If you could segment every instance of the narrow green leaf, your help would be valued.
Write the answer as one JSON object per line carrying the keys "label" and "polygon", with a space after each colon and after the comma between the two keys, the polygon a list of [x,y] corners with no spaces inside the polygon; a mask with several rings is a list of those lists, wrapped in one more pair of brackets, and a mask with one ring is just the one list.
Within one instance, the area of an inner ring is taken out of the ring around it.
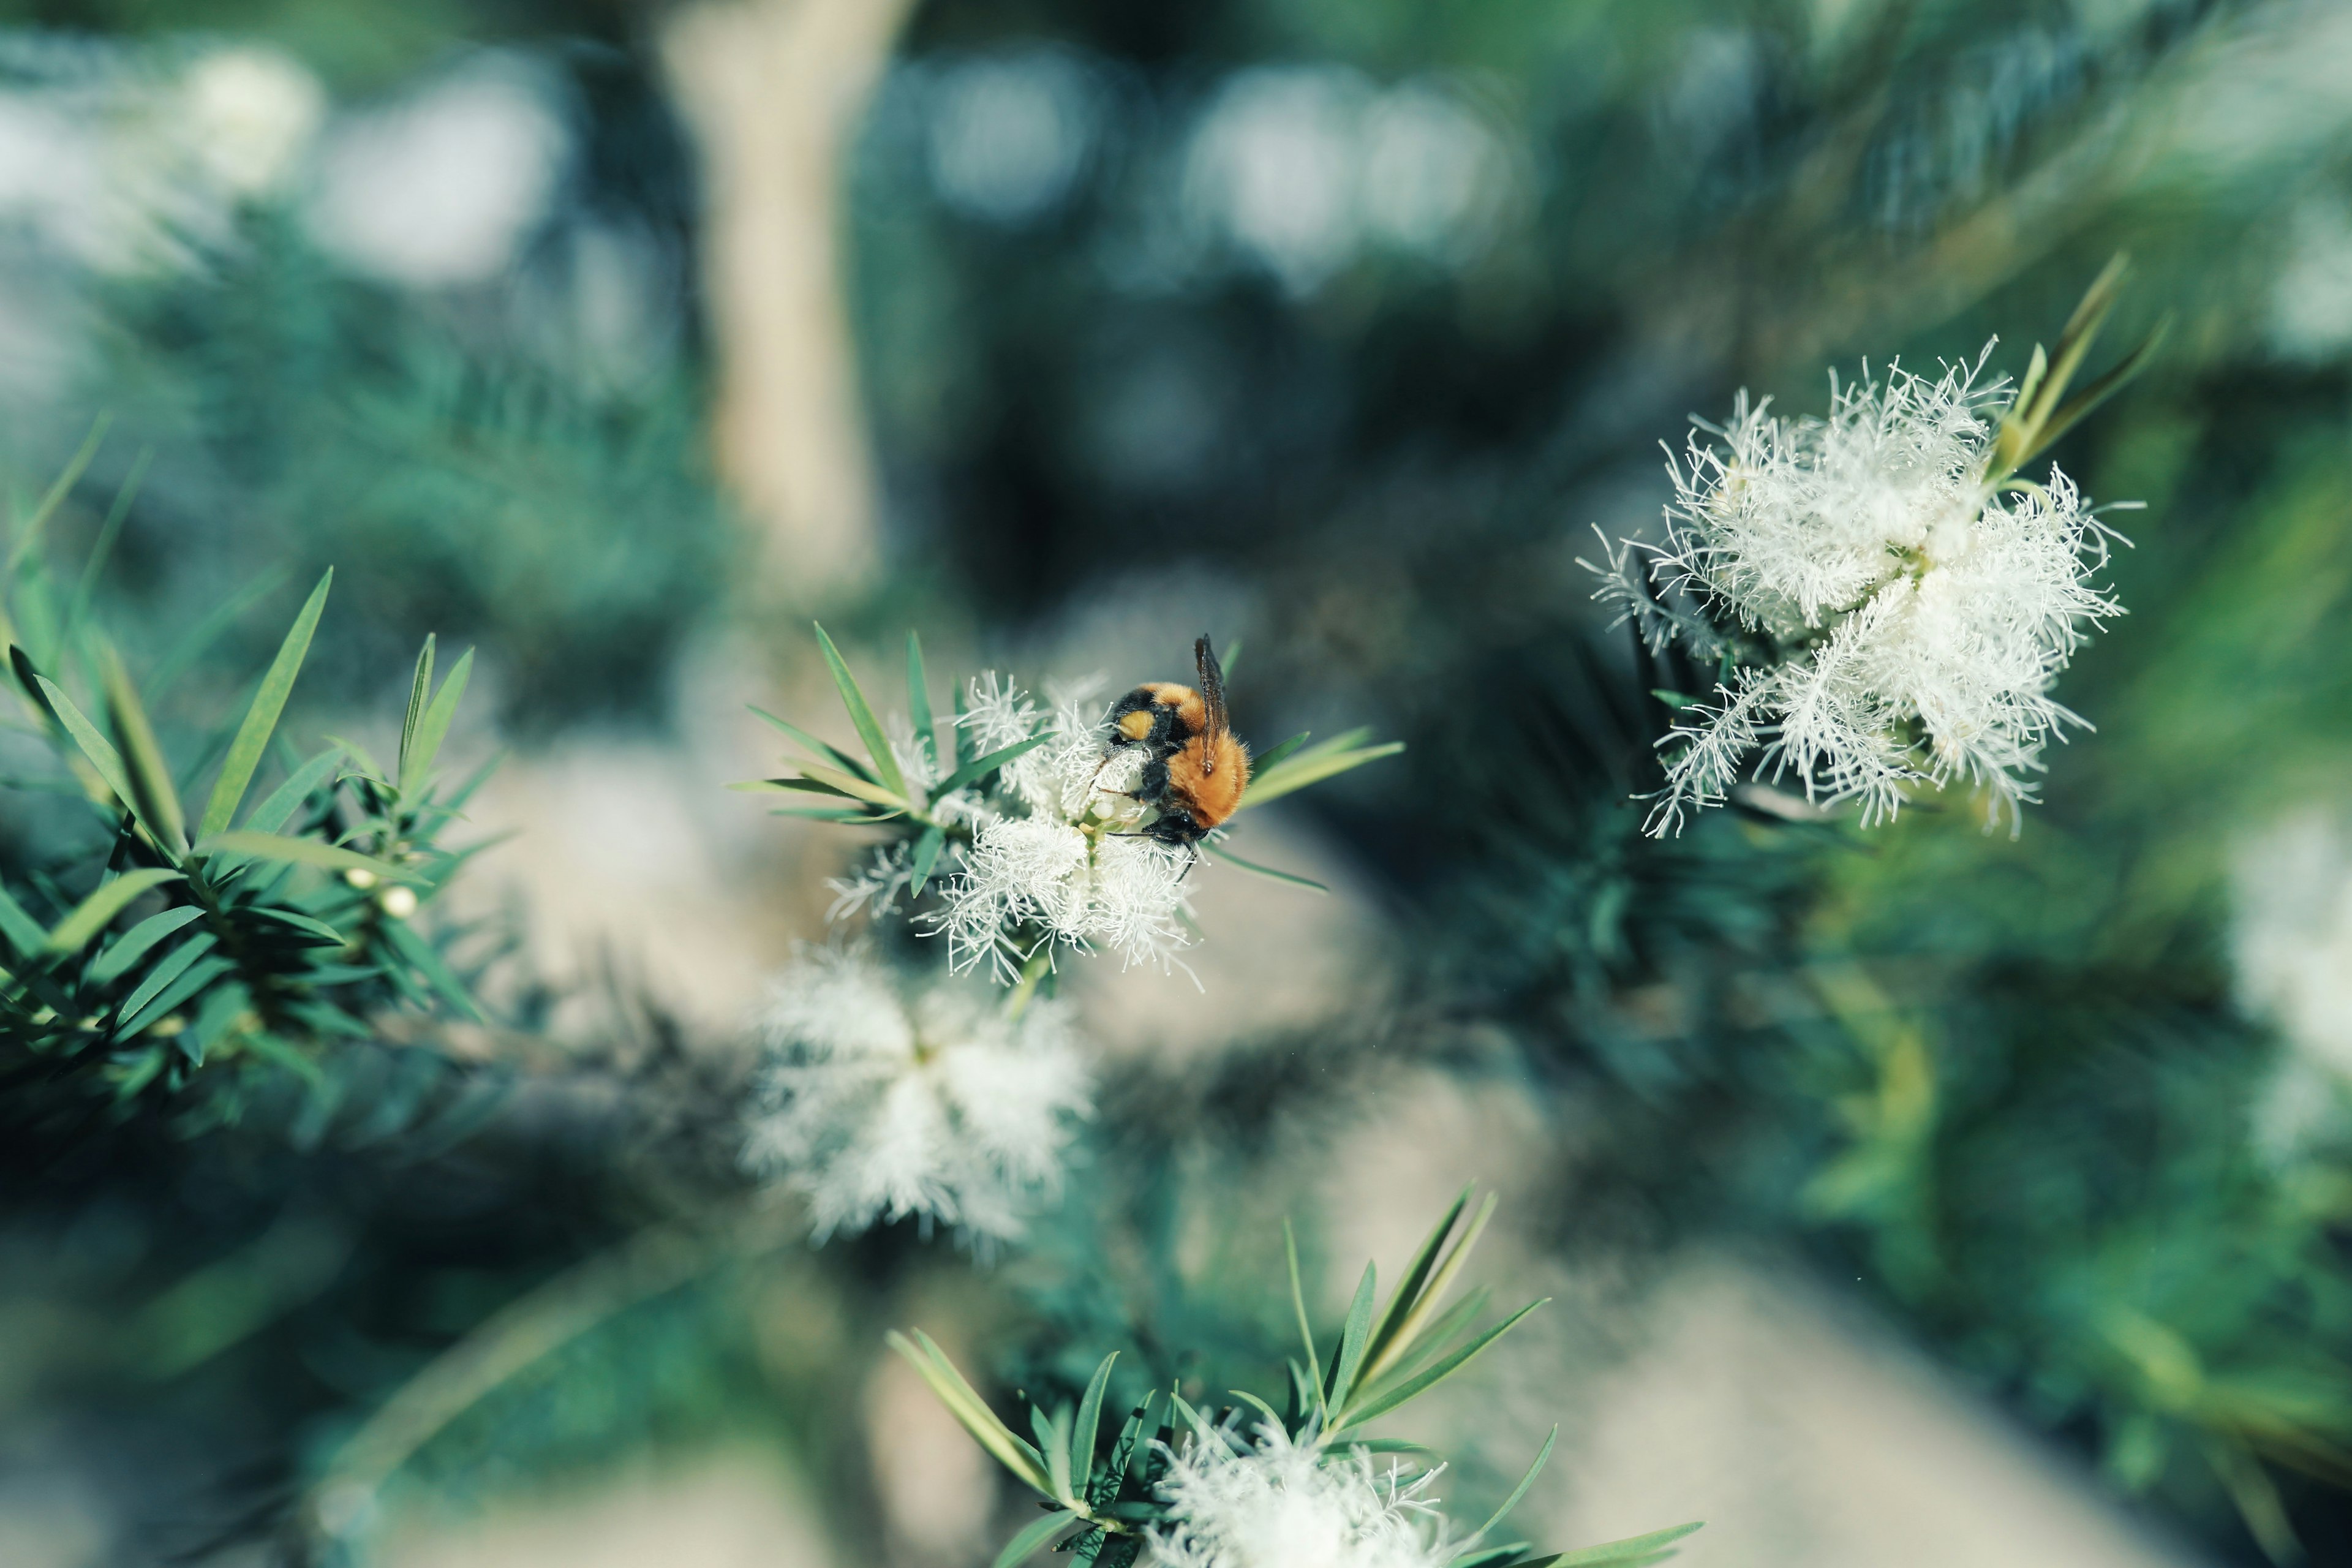
{"label": "narrow green leaf", "polygon": [[1118,1352],[1112,1352],[1099,1364],[1082,1398],[1070,1435],[1070,1468],[1082,1488],[1091,1477],[1102,1402]]}
{"label": "narrow green leaf", "polygon": [[1428,1370],[1362,1403],[1359,1407],[1344,1411],[1336,1419],[1343,1428],[1369,1422],[1412,1399],[1463,1368],[1531,1312],[1549,1300],[1548,1297],[1528,1305],[1462,1349],[1443,1359]]}
{"label": "narrow green leaf", "polygon": [[899,797],[907,795],[906,784],[881,726],[837,647],[820,624],[814,627],[825,661],[860,738],[872,759],[876,782]]}
{"label": "narrow green leaf", "polygon": [[325,922],[295,910],[275,907],[265,906],[251,908],[247,911],[251,918],[287,926],[294,930],[339,946],[344,944],[347,940],[342,933]]}
{"label": "narrow green leaf", "polygon": [[964,1427],[1008,1469],[1038,1492],[1051,1494],[1051,1483],[1041,1454],[1016,1436],[994,1415],[929,1337],[918,1329],[911,1339],[893,1330],[886,1335],[886,1342],[908,1361]]}
{"label": "narrow green leaf", "polygon": [[1440,1353],[1483,1315],[1491,1300],[1491,1290],[1480,1286],[1429,1324],[1416,1331],[1409,1347],[1387,1359],[1377,1373],[1368,1372],[1360,1381],[1360,1391],[1367,1399],[1411,1375],[1412,1372]]}
{"label": "narrow green leaf", "polygon": [[422,793],[467,685],[475,652],[469,648],[455,665],[419,720],[413,746],[404,750],[400,762],[399,787],[404,796],[415,797]]}
{"label": "narrow green leaf", "polygon": [[136,1018],[153,1000],[216,944],[211,932],[198,932],[173,949],[151,972],[117,1009],[118,1029]]}
{"label": "narrow green leaf", "polygon": [[747,705],[753,713],[812,752],[829,758],[841,768],[870,782],[876,782],[871,769],[845,752],[784,720],[756,706]]}
{"label": "narrow green leaf", "polygon": [[47,945],[47,934],[44,929],[4,887],[0,887],[0,931],[17,952],[29,959],[41,954]]}
{"label": "narrow green leaf", "polygon": [[483,1021],[481,1012],[437,951],[405,921],[387,919],[379,926],[393,945],[462,1016],[476,1022]]}
{"label": "narrow green leaf", "polygon": [[1478,1530],[1473,1539],[1482,1538],[1505,1518],[1522,1500],[1550,1456],[1557,1440],[1559,1426],[1555,1424],[1531,1465],[1507,1498]]}
{"label": "narrow green leaf", "polygon": [[333,870],[364,869],[390,880],[413,881],[420,879],[415,873],[373,857],[316,840],[243,828],[218,834],[198,842],[194,851],[201,855],[227,853],[282,863],[309,866]]}
{"label": "narrow green leaf", "polygon": [[78,952],[97,937],[119,912],[140,895],[161,883],[184,879],[181,873],[170,869],[144,868],[124,873],[94,890],[50,931],[47,944],[50,952],[59,953]]}
{"label": "narrow green leaf", "polygon": [[125,670],[110,650],[104,655],[103,668],[110,716],[132,794],[133,809],[167,855],[185,854],[187,846],[184,816],[178,795],[147,718]]}
{"label": "narrow green leaf", "polygon": [[1391,1348],[1398,1348],[1397,1338],[1420,1300],[1445,1241],[1469,1202],[1474,1187],[1466,1184],[1440,1220],[1421,1244],[1374,1329],[1367,1348],[1366,1378],[1377,1376],[1390,1359]]}
{"label": "narrow green leaf", "polygon": [[960,769],[970,761],[971,742],[965,721],[968,713],[966,686],[958,683],[952,689],[954,718],[950,724],[950,743],[954,763]]}
{"label": "narrow green leaf", "polygon": [[1341,750],[1320,754],[1322,747],[1313,747],[1287,760],[1265,778],[1253,777],[1244,795],[1242,806],[1259,805],[1380,759],[1403,752],[1405,742],[1394,742],[1351,751]]}
{"label": "narrow green leaf", "polygon": [[1670,1553],[1663,1550],[1702,1528],[1704,1521],[1695,1521],[1635,1537],[1562,1553],[1550,1560],[1556,1568],[1600,1568],[1606,1564],[1615,1568],[1630,1568],[1633,1564],[1656,1562]]}
{"label": "narrow green leaf", "polygon": [[1034,1402],[1030,1406],[1030,1415],[1039,1450],[1045,1458],[1052,1495],[1065,1502],[1076,1506],[1077,1495],[1072,1474],[1067,1407],[1050,1418]]}
{"label": "narrow green leaf", "polygon": [[338,752],[330,748],[309,760],[259,804],[248,816],[245,826],[247,831],[277,833],[313,793],[321,785],[341,758]]}
{"label": "narrow green leaf", "polygon": [[1497,1197],[1490,1193],[1464,1233],[1434,1271],[1426,1289],[1421,1292],[1402,1321],[1391,1343],[1391,1355],[1409,1351],[1454,1279],[1458,1276],[1495,1211]]}
{"label": "narrow green leaf", "polygon": [[730,782],[722,787],[731,791],[749,793],[821,793],[841,798],[847,798],[840,789],[813,780],[797,778],[776,778]]}
{"label": "narrow green leaf", "polygon": [[1062,1510],[1055,1510],[1026,1526],[1012,1539],[994,1560],[992,1568],[1013,1568],[1034,1555],[1066,1527],[1079,1522],[1072,1513]]}
{"label": "narrow green leaf", "polygon": [[943,829],[936,824],[926,828],[918,841],[913,852],[911,867],[911,897],[919,897],[925,889],[944,846],[945,837]]}
{"label": "narrow green leaf", "polygon": [[869,784],[840,771],[812,763],[799,763],[804,777],[830,786],[837,793],[866,800],[896,810],[910,809],[909,803],[903,795],[886,786]]}
{"label": "narrow green leaf", "polygon": [[926,671],[918,634],[910,628],[908,637],[908,714],[916,742],[932,763],[935,776],[938,753],[935,718],[930,705]]}
{"label": "narrow green leaf", "polygon": [[407,761],[421,718],[431,692],[436,646],[436,635],[428,633],[422,645],[415,666],[395,760],[397,769],[404,777],[407,772]]}
{"label": "narrow green leaf", "polygon": [[[1320,1369],[1321,1360],[1315,1343],[1304,1299],[1303,1287],[1294,1229],[1286,1217],[1284,1223],[1286,1256],[1295,1314],[1306,1352],[1307,1369]],[[1328,1407],[1319,1380],[1312,1384],[1318,1410],[1324,1413],[1328,1426]]]}
{"label": "narrow green leaf", "polygon": [[1251,757],[1250,763],[1254,777],[1273,770],[1305,746],[1311,738],[1311,731],[1302,731],[1281,742],[1262,755]]}
{"label": "narrow green leaf", "polygon": [[333,574],[331,567],[319,582],[284,639],[243,719],[225,759],[199,825],[199,837],[228,829],[278,721],[310,647],[330,590]]}
{"label": "narrow green leaf", "polygon": [[1368,1262],[1344,1322],[1342,1339],[1332,1365],[1325,1400],[1331,1408],[1344,1410],[1360,1368],[1372,1321],[1376,1289],[1376,1264]]}
{"label": "narrow green leaf", "polygon": [[106,984],[125,973],[161,941],[201,917],[204,911],[195,905],[183,905],[153,915],[137,924],[101,953],[89,966],[86,975],[92,984]]}
{"label": "narrow green leaf", "polygon": [[861,807],[786,806],[771,809],[768,815],[798,817],[816,821],[841,824],[872,823],[890,820],[902,814],[893,813],[877,813]]}
{"label": "narrow green leaf", "polygon": [[962,764],[940,785],[933,795],[934,800],[978,782],[1016,758],[1044,744],[1052,736],[1040,735],[976,758]]}
{"label": "narrow green leaf", "polygon": [[120,754],[56,683],[36,674],[32,678],[48,710],[58,720],[119,802],[128,808],[134,801]]}
{"label": "narrow green leaf", "polygon": [[2021,464],[2031,460],[2063,437],[2071,428],[2142,372],[2168,337],[2173,322],[2169,315],[2160,320],[2156,329],[2120,362],[2056,409],[2038,433],[2038,440],[2019,460]]}
{"label": "narrow green leaf", "polygon": [[1278,870],[1244,858],[1223,847],[1220,841],[1213,838],[1202,840],[1202,847],[1213,858],[1232,864],[1241,869],[1281,882],[1303,888],[1319,894],[1328,894],[1329,890],[1326,885],[1302,876]]}
{"label": "narrow green leaf", "polygon": [[1220,671],[1226,685],[1230,688],[1234,671],[1238,664],[1246,645],[1244,639],[1237,637],[1226,646],[1219,659]]}

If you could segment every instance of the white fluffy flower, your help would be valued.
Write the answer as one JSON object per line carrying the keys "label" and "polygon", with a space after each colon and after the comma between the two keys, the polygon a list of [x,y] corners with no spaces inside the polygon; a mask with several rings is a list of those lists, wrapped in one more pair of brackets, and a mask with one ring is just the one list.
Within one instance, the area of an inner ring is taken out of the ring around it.
{"label": "white fluffy flower", "polygon": [[[1742,396],[1718,446],[1694,434],[1685,462],[1672,467],[1677,491],[1650,574],[1775,647],[1779,662],[1744,669],[1675,732],[1683,742],[1650,828],[1667,832],[1689,807],[1719,802],[1756,751],[1777,777],[1792,773],[1816,801],[1861,800],[1865,823],[1894,816],[1911,783],[1985,784],[1994,819],[2031,798],[2046,740],[2081,720],[2051,699],[2050,689],[2093,623],[2121,611],[2088,577],[2106,562],[2106,534],[2069,478],[2053,468],[2045,485],[1999,487],[1988,479],[1988,448],[2010,392],[2006,383],[1978,384],[1982,359],[1930,381],[1893,367],[1883,379],[1833,386],[1829,417],[1782,419]],[[1680,630],[1663,610],[1643,616],[1643,632],[1660,637]],[[1600,596],[1630,598],[1622,558]]]}
{"label": "white fluffy flower", "polygon": [[1172,1509],[1169,1524],[1152,1536],[1149,1562],[1161,1568],[1442,1568],[1453,1556],[1435,1502],[1423,1495],[1437,1472],[1406,1476],[1392,1467],[1383,1471],[1360,1449],[1338,1457],[1295,1445],[1276,1424],[1266,1423],[1245,1452],[1236,1454],[1221,1442],[1201,1442],[1177,1457],[1160,1489]]}
{"label": "white fluffy flower", "polygon": [[1057,1190],[1072,1121],[1091,1111],[1091,1081],[1072,1034],[1054,1003],[1034,1001],[1017,1021],[1007,1020],[986,989],[950,980],[906,995],[893,974],[860,952],[807,951],[776,980],[764,1022],[767,1051],[742,1159],[748,1170],[782,1179],[809,1200],[818,1237],[911,1215],[950,1225],[982,1242],[1018,1236],[1025,1211]]}
{"label": "white fluffy flower", "polygon": [[1135,835],[1147,809],[1131,796],[1144,762],[1139,749],[1110,747],[1100,705],[1083,692],[1066,696],[1042,719],[1025,696],[992,676],[974,683],[964,723],[983,753],[1044,732],[1051,739],[1003,768],[993,811],[980,823],[944,892],[945,907],[929,923],[948,935],[950,966],[959,972],[987,963],[1007,980],[1040,948],[1117,951],[1125,964],[1173,965],[1175,953],[1191,943],[1184,879],[1192,858],[1187,851]]}

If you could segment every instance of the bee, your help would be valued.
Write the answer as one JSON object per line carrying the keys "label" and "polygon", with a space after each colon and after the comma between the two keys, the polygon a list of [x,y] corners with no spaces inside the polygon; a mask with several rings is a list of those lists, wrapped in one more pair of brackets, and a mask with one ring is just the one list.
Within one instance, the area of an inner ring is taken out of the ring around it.
{"label": "bee", "polygon": [[1108,716],[1113,747],[1144,747],[1146,762],[1133,796],[1157,808],[1158,816],[1140,834],[1188,850],[1234,815],[1250,778],[1248,748],[1232,734],[1227,718],[1222,671],[1208,637],[1202,635],[1194,645],[1200,688],[1157,681],[1139,686],[1115,704]]}

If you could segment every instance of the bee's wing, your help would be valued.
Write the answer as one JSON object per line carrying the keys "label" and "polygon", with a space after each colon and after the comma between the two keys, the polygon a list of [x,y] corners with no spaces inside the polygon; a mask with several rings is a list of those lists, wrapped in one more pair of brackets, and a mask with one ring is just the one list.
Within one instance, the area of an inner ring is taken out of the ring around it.
{"label": "bee's wing", "polygon": [[1215,740],[1229,731],[1222,671],[1209,637],[1205,634],[1197,639],[1195,647],[1196,661],[1205,714],[1202,753],[1204,772],[1213,772],[1216,753]]}

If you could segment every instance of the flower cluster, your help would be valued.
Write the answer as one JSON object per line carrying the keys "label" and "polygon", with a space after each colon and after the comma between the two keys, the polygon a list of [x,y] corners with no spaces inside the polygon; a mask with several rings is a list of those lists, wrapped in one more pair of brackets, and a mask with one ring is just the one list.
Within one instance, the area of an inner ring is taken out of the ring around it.
{"label": "flower cluster", "polygon": [[1171,1457],[1159,1488],[1169,1511],[1151,1538],[1148,1561],[1163,1568],[1443,1568],[1452,1558],[1444,1519],[1426,1491],[1443,1467],[1409,1473],[1392,1462],[1384,1470],[1360,1447],[1336,1456],[1292,1439],[1277,1422],[1261,1424],[1249,1445],[1238,1447],[1225,1441],[1193,1443]]}
{"label": "flower cluster", "polygon": [[[1822,804],[1859,800],[1865,824],[1893,816],[1911,784],[1977,784],[1988,791],[1991,821],[2032,798],[2046,741],[2082,721],[2050,697],[2055,679],[2095,624],[2121,609],[2090,577],[2106,563],[2109,538],[2073,481],[2053,468],[2045,483],[2004,482],[1995,449],[2013,402],[2007,381],[1981,381],[1982,356],[1930,380],[1901,369],[1833,388],[1827,418],[1783,418],[1742,396],[1727,426],[1702,426],[1676,464],[1664,545],[1649,547],[1647,583],[1637,582],[1622,548],[1611,556],[1598,596],[1617,600],[1655,647],[1676,638],[1725,671],[1712,701],[1692,705],[1667,740],[1679,745],[1648,827],[1660,835],[1677,827],[1686,810],[1722,801],[1751,757]],[[1712,625],[1693,627],[1692,602]]]}
{"label": "flower cluster", "polygon": [[1192,940],[1185,883],[1194,855],[1136,833],[1150,810],[1133,795],[1145,761],[1139,749],[1110,747],[1102,708],[1085,690],[1063,697],[1042,719],[1025,695],[992,675],[974,683],[964,723],[974,731],[976,748],[986,752],[1042,734],[1047,742],[1005,766],[995,798],[973,813],[978,826],[931,928],[946,933],[951,970],[989,963],[1008,980],[1041,951],[1108,949],[1119,954],[1123,967],[1143,963],[1167,970]]}
{"label": "flower cluster", "polygon": [[1091,1080],[1076,1041],[1055,1005],[1040,1001],[1010,1018],[986,989],[950,979],[908,994],[896,975],[860,952],[807,951],[777,979],[764,1021],[767,1058],[760,1074],[743,1162],[754,1173],[781,1177],[808,1200],[818,1237],[910,1215],[947,1225],[981,1245],[1016,1237],[1034,1203],[1057,1190],[1073,1122],[1091,1112]]}

